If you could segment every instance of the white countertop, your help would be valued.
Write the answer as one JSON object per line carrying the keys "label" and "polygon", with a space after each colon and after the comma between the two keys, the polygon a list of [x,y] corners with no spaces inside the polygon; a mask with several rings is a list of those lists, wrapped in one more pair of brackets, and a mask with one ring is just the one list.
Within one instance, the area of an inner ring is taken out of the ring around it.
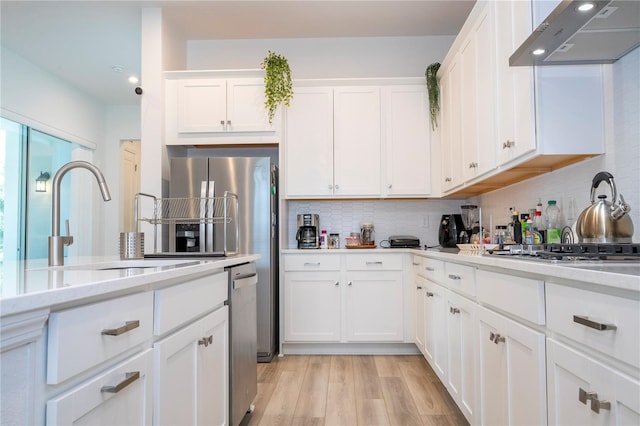
{"label": "white countertop", "polygon": [[0,304],[0,313],[2,317],[40,309],[53,309],[70,305],[91,299],[110,297],[141,291],[149,290],[183,280],[189,276],[195,277],[221,271],[226,267],[257,260],[261,256],[256,254],[239,254],[234,256],[210,258],[188,259],[150,259],[121,261],[118,256],[104,257],[82,257],[65,259],[65,267],[47,267],[47,259],[24,262],[4,262]]}
{"label": "white countertop", "polygon": [[507,270],[511,273],[527,276],[531,276],[548,281],[565,280],[606,286],[618,289],[640,292],[640,261],[625,261],[621,262],[611,261],[604,262],[598,261],[552,261],[536,260],[502,256],[482,255],[478,253],[448,252],[436,250],[408,249],[391,249],[378,248],[374,249],[283,249],[282,254],[310,254],[377,253],[410,253],[430,258],[490,268],[497,268]]}

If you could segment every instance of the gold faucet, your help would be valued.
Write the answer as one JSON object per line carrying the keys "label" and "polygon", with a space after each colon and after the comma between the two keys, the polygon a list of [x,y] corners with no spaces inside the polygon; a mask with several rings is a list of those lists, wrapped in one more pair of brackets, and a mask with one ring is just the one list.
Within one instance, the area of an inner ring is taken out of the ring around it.
{"label": "gold faucet", "polygon": [[[73,236],[69,235],[63,236],[60,235],[60,187],[61,181],[66,173],[75,168],[83,168],[88,170],[95,176],[104,201],[111,201],[111,196],[106,182],[104,176],[98,167],[86,161],[72,161],[62,166],[56,173],[52,182],[52,234],[49,238],[48,255],[48,266],[60,266],[64,265],[64,247],[73,244]],[[67,234],[69,234],[68,221],[67,222]]]}

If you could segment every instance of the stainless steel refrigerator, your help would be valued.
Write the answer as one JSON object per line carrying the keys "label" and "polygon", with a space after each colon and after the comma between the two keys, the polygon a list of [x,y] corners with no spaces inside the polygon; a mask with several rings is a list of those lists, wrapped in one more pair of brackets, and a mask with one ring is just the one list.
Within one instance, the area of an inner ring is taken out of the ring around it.
{"label": "stainless steel refrigerator", "polygon": [[[256,263],[258,276],[257,293],[257,361],[262,362],[269,362],[277,351],[278,339],[278,225],[277,168],[268,157],[192,157],[171,159],[170,197],[191,197],[222,196],[226,190],[238,194],[239,249],[240,253],[257,253],[262,256]],[[210,231],[199,236],[199,247],[216,252],[223,251],[222,224],[215,224],[212,239]],[[175,227],[169,230],[169,251],[175,251],[175,241],[180,238]],[[213,240],[211,245],[207,239]]]}

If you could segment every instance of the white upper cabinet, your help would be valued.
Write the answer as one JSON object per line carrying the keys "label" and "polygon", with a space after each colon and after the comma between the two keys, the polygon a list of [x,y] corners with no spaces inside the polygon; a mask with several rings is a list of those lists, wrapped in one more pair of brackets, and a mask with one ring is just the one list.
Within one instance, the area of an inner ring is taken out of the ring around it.
{"label": "white upper cabinet", "polygon": [[275,141],[275,128],[268,121],[267,111],[264,105],[265,99],[263,77],[248,77],[230,78],[228,73],[209,71],[183,71],[165,73],[165,127],[166,145],[245,143],[262,143]]}
{"label": "white upper cabinet", "polygon": [[383,88],[382,96],[383,112],[383,144],[384,148],[383,165],[383,194],[389,197],[426,196],[431,193],[431,173],[430,160],[431,156],[429,112],[427,88],[425,84],[419,85],[396,85]]}
{"label": "white upper cabinet", "polygon": [[286,127],[285,167],[286,195],[294,198],[380,196],[381,143],[380,112],[380,87],[355,86],[351,87],[295,87],[294,98],[287,112]]}
{"label": "white upper cabinet", "polygon": [[[442,105],[442,189],[445,194],[459,193],[466,195],[479,194],[604,153],[604,69],[602,65],[529,67],[509,67],[509,57],[533,31],[532,1],[494,1],[478,0],[439,70]],[[462,168],[459,182],[458,168]]]}

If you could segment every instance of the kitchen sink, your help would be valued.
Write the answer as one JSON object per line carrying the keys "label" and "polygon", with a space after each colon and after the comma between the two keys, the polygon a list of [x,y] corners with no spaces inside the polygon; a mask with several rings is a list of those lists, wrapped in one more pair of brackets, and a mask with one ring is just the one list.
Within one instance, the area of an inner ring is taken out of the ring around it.
{"label": "kitchen sink", "polygon": [[127,260],[113,261],[97,263],[77,265],[71,265],[43,268],[39,268],[35,270],[73,271],[75,270],[82,271],[119,270],[141,269],[148,268],[165,268],[170,269],[178,267],[183,267],[196,265],[200,262],[189,259],[156,259],[144,260],[140,260]]}

